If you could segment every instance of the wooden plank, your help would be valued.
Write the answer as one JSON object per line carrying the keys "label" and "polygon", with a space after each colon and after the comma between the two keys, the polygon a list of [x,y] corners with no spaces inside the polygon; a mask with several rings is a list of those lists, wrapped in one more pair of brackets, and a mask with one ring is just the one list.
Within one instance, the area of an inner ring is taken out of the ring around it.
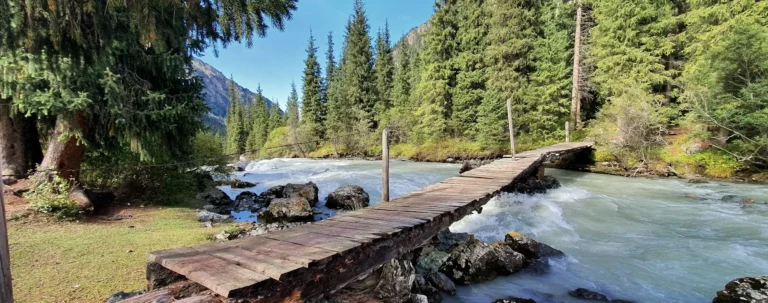
{"label": "wooden plank", "polygon": [[380,226],[372,226],[371,224],[365,223],[348,222],[340,221],[334,221],[324,220],[319,222],[314,223],[313,225],[324,226],[362,231],[380,237],[383,235],[387,235],[397,231],[402,230],[399,228],[388,227]]}
{"label": "wooden plank", "polygon": [[[310,266],[317,263],[322,263],[337,254],[337,252],[325,249],[307,246],[286,242],[260,237],[253,238],[260,238],[258,242],[245,242],[238,245],[239,248],[256,253],[268,255],[276,258],[301,263]],[[269,241],[267,245],[263,244],[263,241]]]}
{"label": "wooden plank", "polygon": [[349,216],[344,217],[334,217],[324,220],[330,222],[336,221],[366,224],[372,227],[377,226],[388,228],[395,228],[399,230],[407,229],[413,227],[413,225],[405,223],[400,222],[386,221],[379,220],[366,218],[361,218]]}
{"label": "wooden plank", "polygon": [[206,253],[233,263],[237,265],[277,280],[281,280],[283,275],[304,267],[303,265],[289,261],[273,258],[253,253],[253,252],[236,247],[231,247],[222,249],[208,251]]}
{"label": "wooden plank", "polygon": [[338,252],[344,252],[350,249],[360,246],[360,243],[349,240],[344,238],[327,235],[314,234],[308,233],[299,233],[291,234],[283,232],[276,232],[263,235],[261,236],[272,239],[306,246],[320,248]]}
{"label": "wooden plank", "polygon": [[359,211],[349,213],[348,217],[354,217],[367,219],[371,219],[383,221],[390,221],[407,224],[411,226],[419,225],[425,223],[429,221],[429,219],[415,218],[407,216],[396,216],[393,214],[387,214],[371,212],[369,211],[365,212]]}
{"label": "wooden plank", "polygon": [[357,230],[352,230],[331,226],[316,226],[313,228],[308,228],[302,229],[308,232],[347,238],[357,242],[364,243],[368,243],[380,237],[363,231]]}
{"label": "wooden plank", "polygon": [[[244,268],[216,257],[203,253],[193,256],[163,259],[161,265],[188,278],[204,286],[225,297],[228,297],[230,292],[245,287],[270,279],[269,277]],[[226,287],[221,287],[226,284]]]}

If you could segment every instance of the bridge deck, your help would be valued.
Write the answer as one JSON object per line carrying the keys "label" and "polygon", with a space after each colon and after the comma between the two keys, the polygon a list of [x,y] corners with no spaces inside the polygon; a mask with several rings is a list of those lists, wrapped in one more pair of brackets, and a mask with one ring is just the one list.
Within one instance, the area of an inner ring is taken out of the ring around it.
{"label": "bridge deck", "polygon": [[508,189],[517,181],[534,175],[546,155],[573,152],[591,147],[586,143],[563,143],[518,154],[515,159],[504,158],[385,203],[338,215],[328,219],[286,230],[224,242],[156,251],[149,254],[148,279],[152,279],[151,265],[177,273],[225,297],[239,297],[260,298],[264,301],[274,301],[287,297],[302,299],[315,298],[330,290],[338,289],[362,273],[421,245],[441,230],[480,207],[501,190]]}

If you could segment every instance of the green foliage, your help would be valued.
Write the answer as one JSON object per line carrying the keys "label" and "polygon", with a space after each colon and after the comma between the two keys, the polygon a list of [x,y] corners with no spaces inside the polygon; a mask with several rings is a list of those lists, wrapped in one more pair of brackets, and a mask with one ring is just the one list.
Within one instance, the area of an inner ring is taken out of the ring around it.
{"label": "green foliage", "polygon": [[70,193],[72,188],[69,181],[55,175],[52,180],[40,184],[31,191],[25,194],[25,198],[29,199],[31,208],[38,212],[52,215],[59,219],[70,219],[76,217],[80,212],[76,202],[69,198]]}
{"label": "green foliage", "polygon": [[477,121],[478,109],[482,101],[486,88],[487,76],[485,72],[484,52],[487,42],[486,38],[487,28],[486,19],[490,16],[489,12],[483,9],[483,1],[462,0],[456,2],[456,28],[457,52],[451,60],[453,67],[456,71],[455,85],[453,85],[451,93],[451,114],[449,124],[451,133],[456,136],[476,137],[474,126]]}
{"label": "green foliage", "polygon": [[211,166],[223,171],[227,162],[231,157],[227,156],[224,150],[225,141],[225,137],[209,131],[201,131],[194,137],[192,158],[198,161],[194,164],[205,166]]}
{"label": "green foliage", "polygon": [[258,155],[262,158],[294,157],[298,155],[291,149],[281,147],[288,142],[289,136],[289,128],[285,126],[279,127],[271,131],[265,144],[262,150]]}
{"label": "green foliage", "polygon": [[251,107],[252,108],[250,116],[251,123],[252,125],[249,132],[246,144],[246,149],[248,152],[252,152],[256,151],[262,147],[266,141],[269,131],[269,118],[270,114],[268,110],[267,105],[260,86],[259,86]]}
{"label": "green foliage", "polygon": [[354,6],[354,12],[346,27],[346,35],[340,69],[339,97],[340,104],[332,108],[338,112],[333,115],[341,129],[353,128],[357,121],[352,119],[357,116],[339,112],[341,108],[353,107],[364,112],[363,121],[371,126],[374,119],[374,110],[376,93],[375,80],[375,75],[373,71],[373,55],[371,47],[371,40],[368,32],[369,28],[368,20],[361,0],[356,0]]}
{"label": "green foliage", "polygon": [[225,121],[225,125],[227,133],[227,140],[226,151],[229,153],[241,153],[245,152],[247,137],[248,139],[248,129],[246,129],[246,107],[234,82],[231,78],[228,83],[229,91],[229,105]]}
{"label": "green foliage", "polygon": [[307,133],[317,138],[321,138],[324,133],[325,111],[322,93],[322,78],[320,66],[317,60],[317,50],[314,38],[310,30],[309,43],[307,49],[307,57],[305,60],[305,65],[303,77],[303,90],[301,112],[301,122]]}
{"label": "green foliage", "polygon": [[392,95],[394,68],[395,68],[392,53],[388,23],[385,23],[384,30],[378,32],[375,44],[376,58],[375,56],[374,72],[376,80],[376,90],[377,96],[374,110],[376,114],[375,119],[377,123],[381,123],[388,110],[392,105]]}

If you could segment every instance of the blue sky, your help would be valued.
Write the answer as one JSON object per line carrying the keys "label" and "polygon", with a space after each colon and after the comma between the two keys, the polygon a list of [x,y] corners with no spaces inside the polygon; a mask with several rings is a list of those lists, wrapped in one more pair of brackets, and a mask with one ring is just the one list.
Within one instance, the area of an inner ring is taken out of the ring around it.
{"label": "blue sky", "polygon": [[[336,61],[340,59],[345,25],[353,10],[354,0],[300,0],[291,20],[286,22],[284,31],[269,30],[266,38],[255,39],[253,47],[249,49],[243,44],[231,44],[225,49],[219,48],[219,56],[215,57],[211,48],[201,59],[223,72],[226,76],[232,75],[239,84],[255,92],[259,82],[266,97],[280,102],[281,108],[285,109],[285,103],[290,92],[291,81],[295,82],[301,96],[301,78],[303,71],[310,28],[314,34],[323,72],[325,67],[326,37],[329,31],[333,31],[334,37]],[[391,38],[393,44],[404,34],[412,28],[425,22],[433,13],[434,0],[364,0],[366,14],[369,20],[371,38],[375,39],[377,30],[384,27],[385,21],[389,22]]]}

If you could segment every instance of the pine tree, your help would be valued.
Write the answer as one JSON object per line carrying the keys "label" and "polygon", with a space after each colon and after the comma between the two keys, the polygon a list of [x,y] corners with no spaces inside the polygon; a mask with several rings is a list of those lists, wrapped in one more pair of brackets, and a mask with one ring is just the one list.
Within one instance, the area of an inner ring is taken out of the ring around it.
{"label": "pine tree", "polygon": [[229,95],[229,105],[225,122],[227,133],[227,142],[226,149],[227,153],[236,153],[240,154],[244,152],[247,138],[245,126],[245,107],[239,92],[233,79],[232,78],[228,81]]}
{"label": "pine tree", "polygon": [[455,71],[450,62],[457,52],[456,29],[456,19],[455,0],[447,0],[436,3],[436,11],[430,20],[431,27],[426,33],[424,39],[424,48],[421,54],[422,63],[421,80],[417,89],[421,101],[416,113],[419,118],[419,122],[415,127],[413,134],[416,141],[426,141],[440,138],[446,136],[451,107],[451,89],[455,82]]}
{"label": "pine tree", "polygon": [[268,133],[271,133],[275,129],[284,126],[283,119],[282,115],[280,114],[279,103],[277,99],[273,99],[274,104],[270,106],[269,110],[268,127]]}
{"label": "pine tree", "polygon": [[531,53],[533,66],[535,70],[530,76],[530,85],[526,97],[526,113],[521,120],[521,124],[526,125],[529,133],[536,139],[547,139],[551,138],[562,129],[569,116],[571,100],[572,76],[572,60],[574,46],[575,14],[573,6],[565,0],[548,1],[541,7],[538,19],[540,30],[535,42],[533,52]]}
{"label": "pine tree", "polygon": [[300,143],[302,138],[301,129],[300,107],[298,98],[298,94],[294,83],[291,83],[291,92],[286,105],[286,118],[288,129],[288,139],[290,143],[295,145],[296,149],[295,151],[300,153],[304,156],[306,156],[302,146]]}
{"label": "pine tree", "polygon": [[412,105],[411,101],[413,70],[413,50],[406,44],[401,46],[399,55],[393,77],[392,100],[392,108],[388,109],[387,119],[388,121],[386,126],[392,128],[392,140],[395,142],[405,141],[408,137],[404,137],[411,131],[413,117],[413,113],[415,106]]}
{"label": "pine tree", "polygon": [[530,55],[535,39],[535,9],[532,2],[515,0],[491,0],[486,5],[487,12],[492,16],[488,19],[489,25],[487,38],[489,43],[484,53],[487,67],[487,91],[478,111],[478,122],[476,126],[477,140],[485,146],[495,146],[508,138],[506,111],[506,100],[511,100],[515,121],[519,120],[524,114],[524,94],[528,84],[527,76],[531,70]]}
{"label": "pine tree", "polygon": [[305,60],[305,67],[303,77],[302,116],[302,123],[310,134],[318,138],[322,137],[324,133],[324,105],[322,101],[322,77],[319,63],[316,56],[317,50],[315,46],[315,41],[311,31],[307,51],[307,57]]}
{"label": "pine tree", "polygon": [[[375,127],[374,123],[375,87],[375,76],[373,72],[373,57],[371,47],[371,40],[368,33],[369,27],[362,0],[356,0],[354,6],[354,11],[351,20],[347,23],[344,50],[341,62],[340,73],[340,94],[343,102],[348,103],[365,113],[363,123],[368,123],[371,127]],[[348,125],[356,124],[358,121],[346,119],[349,121],[341,122]]]}
{"label": "pine tree", "polygon": [[483,2],[472,0],[458,0],[456,4],[457,31],[456,36],[458,53],[452,60],[454,67],[457,71],[455,85],[451,91],[452,105],[450,123],[451,132],[456,136],[471,136],[475,132],[473,127],[477,119],[477,112],[483,98],[486,83],[485,68],[483,60],[483,52],[486,46],[487,26],[484,21],[488,16],[482,6]]}
{"label": "pine tree", "polygon": [[266,142],[269,132],[269,112],[260,85],[258,88],[252,104],[252,112],[251,116],[252,120],[251,127],[246,146],[247,151],[251,152],[259,150]]}
{"label": "pine tree", "polygon": [[[56,122],[41,169],[57,171],[64,178],[77,178],[86,150],[86,141],[88,149],[117,148],[128,149],[138,154],[143,161],[158,161],[187,157],[191,151],[191,139],[200,129],[200,117],[207,110],[200,94],[203,85],[188,72],[191,56],[202,52],[210,46],[244,41],[250,46],[254,36],[265,36],[269,20],[280,31],[296,6],[296,0],[272,1],[264,4],[262,0],[230,1],[213,5],[189,5],[185,2],[143,1],[121,5],[95,0],[54,2],[13,0],[0,3],[0,15],[12,18],[1,18],[0,61],[17,61],[1,63],[0,98],[13,97],[12,103],[26,116],[41,115],[54,117]],[[41,174],[39,180],[44,182],[48,174]]]}
{"label": "pine tree", "polygon": [[377,123],[380,123],[387,110],[392,106],[392,93],[394,66],[388,23],[385,22],[384,30],[378,32],[375,45],[376,47],[376,54],[374,67],[374,71],[376,78],[376,89],[377,95],[375,109]]}

